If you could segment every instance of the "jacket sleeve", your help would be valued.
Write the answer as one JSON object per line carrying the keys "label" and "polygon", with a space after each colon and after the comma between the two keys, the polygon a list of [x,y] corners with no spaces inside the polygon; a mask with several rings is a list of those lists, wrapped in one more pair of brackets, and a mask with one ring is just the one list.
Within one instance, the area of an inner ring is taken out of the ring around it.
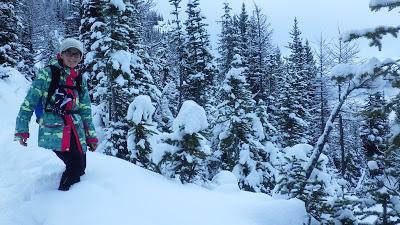
{"label": "jacket sleeve", "polygon": [[82,91],[80,95],[79,115],[81,116],[85,130],[86,140],[87,143],[97,143],[98,141],[95,130],[92,120],[91,104],[88,90],[87,86],[87,82],[85,78],[82,78]]}
{"label": "jacket sleeve", "polygon": [[33,113],[37,105],[41,100],[42,96],[47,97],[47,91],[50,81],[50,74],[49,69],[45,68],[40,70],[37,77],[33,82],[20,108],[16,121],[15,136],[15,141],[23,137],[29,137],[29,123]]}

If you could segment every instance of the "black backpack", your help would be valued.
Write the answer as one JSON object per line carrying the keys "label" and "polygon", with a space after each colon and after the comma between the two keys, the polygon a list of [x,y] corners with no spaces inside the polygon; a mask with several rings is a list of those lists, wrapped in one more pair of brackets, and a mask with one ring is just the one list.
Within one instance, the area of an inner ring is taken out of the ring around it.
{"label": "black backpack", "polygon": [[62,115],[66,113],[70,114],[77,113],[74,111],[68,111],[62,110],[59,106],[54,104],[49,107],[50,100],[53,95],[55,94],[57,89],[60,88],[64,89],[65,88],[70,89],[77,90],[79,94],[80,95],[82,91],[82,75],[78,72],[78,76],[75,80],[75,82],[76,86],[61,85],[59,84],[60,80],[61,72],[65,71],[61,69],[56,66],[52,65],[48,65],[47,67],[49,67],[51,72],[51,79],[50,84],[48,88],[48,93],[46,101],[44,107],[41,100],[35,109],[36,121],[38,122],[44,112],[51,112]]}

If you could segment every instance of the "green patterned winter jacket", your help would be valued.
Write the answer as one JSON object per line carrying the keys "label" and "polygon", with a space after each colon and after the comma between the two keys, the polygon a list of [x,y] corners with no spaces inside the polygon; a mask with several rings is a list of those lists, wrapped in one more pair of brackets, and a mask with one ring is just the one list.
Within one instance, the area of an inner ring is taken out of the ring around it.
{"label": "green patterned winter jacket", "polygon": [[[36,107],[40,101],[45,105],[47,98],[48,90],[52,76],[50,67],[46,67],[39,71],[38,75],[32,84],[21,106],[16,122],[15,140],[18,140],[22,137],[29,138],[29,123]],[[91,105],[87,87],[86,80],[82,78],[82,89],[78,94],[78,90],[74,90],[77,97],[76,102],[72,110],[78,113],[71,114],[79,139],[83,151],[86,151],[87,147],[87,143],[97,143],[97,139],[95,134],[95,130],[92,122]],[[66,131],[64,122],[62,116],[49,112],[45,112],[39,121],[39,128],[38,143],[39,147],[56,151],[67,151],[70,149],[62,149],[62,145],[64,145],[66,135],[70,135],[71,129]],[[65,85],[66,81],[66,75],[70,73],[70,69],[61,67],[58,60],[54,59],[48,63],[64,70],[65,73],[61,72],[59,85]],[[49,102],[50,106],[54,100],[54,95]]]}

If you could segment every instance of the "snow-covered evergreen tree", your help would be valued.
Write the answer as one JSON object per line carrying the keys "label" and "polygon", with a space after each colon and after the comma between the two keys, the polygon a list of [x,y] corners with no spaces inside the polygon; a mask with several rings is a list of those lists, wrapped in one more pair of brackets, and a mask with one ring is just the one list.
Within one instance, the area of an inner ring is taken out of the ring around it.
{"label": "snow-covered evergreen tree", "polygon": [[309,125],[305,119],[309,118],[307,108],[309,106],[308,98],[309,100],[306,72],[305,68],[304,47],[301,38],[301,33],[298,24],[297,19],[295,18],[293,27],[290,33],[292,40],[289,44],[290,54],[287,60],[287,69],[282,76],[284,77],[283,85],[279,99],[280,115],[281,120],[279,127],[281,133],[282,131],[283,145],[288,146],[300,143],[309,143],[310,138],[306,131]]}
{"label": "snow-covered evergreen tree", "polygon": [[180,18],[180,8],[181,8],[180,4],[182,0],[169,0],[170,4],[174,7],[171,13],[174,17],[172,21],[173,29],[169,33],[170,44],[172,49],[174,62],[176,66],[176,71],[178,79],[178,83],[177,88],[179,92],[178,109],[181,106],[184,100],[185,93],[185,87],[186,83],[185,82],[187,75],[187,62],[186,64],[188,54],[185,48],[185,37],[183,31],[182,24]]}
{"label": "snow-covered evergreen tree", "polygon": [[[363,218],[372,216],[375,221],[372,222],[375,224],[400,224],[400,218],[399,216],[400,212],[400,191],[399,183],[400,185],[399,163],[399,143],[400,132],[396,130],[391,133],[389,149],[382,155],[374,155],[368,163],[368,167],[372,176],[369,181],[365,184],[367,191],[370,197],[366,199],[363,209]],[[380,26],[374,29],[368,29],[358,32],[351,32],[348,36],[344,38],[347,41],[361,37],[365,37],[370,40],[370,46],[375,46],[382,50],[382,39],[384,35],[389,34],[396,36],[400,30],[399,26],[394,27],[388,26]],[[397,0],[391,1],[382,0],[384,1],[370,1],[370,10],[377,11],[386,8],[390,10],[394,9],[400,6],[400,1]],[[399,87],[398,76],[398,72],[389,71],[392,76],[391,78],[392,86]],[[397,95],[393,100],[394,108],[397,117],[395,121],[396,125],[399,123],[398,116],[398,106],[397,102],[399,98]],[[375,71],[383,70],[388,65],[378,65]],[[374,137],[380,131],[374,131]],[[384,124],[380,126],[384,130]],[[397,65],[394,70],[398,70]]]}
{"label": "snow-covered evergreen tree", "polygon": [[270,121],[274,119],[272,114],[268,112],[268,107],[264,101],[263,100],[259,100],[256,105],[256,113],[257,117],[260,121],[261,124],[263,128],[263,135],[259,135],[259,140],[263,143],[264,143],[268,142],[277,143],[279,136],[278,131]]}
{"label": "snow-covered evergreen tree", "polygon": [[80,31],[79,29],[81,25],[82,14],[83,14],[82,0],[70,0],[68,6],[68,13],[66,18],[65,19],[65,37],[69,37],[78,38],[80,35]]}
{"label": "snow-covered evergreen tree", "polygon": [[[104,43],[104,34],[106,27],[105,19],[103,16],[101,2],[92,0],[89,0],[82,3],[83,12],[80,30],[80,39],[83,43],[86,52],[82,70],[85,77],[88,78],[88,83],[89,91],[94,103],[97,105],[101,105],[101,100],[106,92],[107,82],[107,78],[104,72],[105,70],[105,62],[104,57],[106,49],[103,47]],[[106,115],[99,116],[104,120]],[[103,111],[106,113],[103,105]]]}
{"label": "snow-covered evergreen tree", "polygon": [[259,139],[263,139],[264,133],[262,125],[257,126],[253,126],[255,116],[254,112],[255,108],[255,103],[253,99],[244,75],[245,68],[243,68],[240,55],[235,55],[232,63],[232,67],[227,74],[221,88],[222,103],[218,107],[219,112],[218,115],[216,131],[219,135],[219,142],[217,150],[214,154],[220,158],[221,169],[231,171],[238,177],[240,188],[251,191],[260,192],[268,192],[273,184],[273,178],[270,173],[272,169],[268,161],[270,156],[265,150]]}
{"label": "snow-covered evergreen tree", "polygon": [[310,143],[315,143],[320,135],[320,128],[318,125],[319,120],[318,117],[319,115],[318,110],[319,106],[318,95],[317,96],[318,90],[318,86],[316,61],[315,61],[313,53],[307,39],[303,47],[305,48],[303,52],[304,56],[304,78],[307,86],[306,93],[307,98],[305,102],[305,106],[307,113],[308,118],[305,119],[309,125],[307,131],[308,135],[310,138]]}
{"label": "snow-covered evergreen tree", "polygon": [[149,96],[141,95],[136,97],[130,105],[128,109],[127,119],[130,127],[128,133],[127,140],[127,144],[128,150],[130,154],[130,161],[144,168],[154,171],[159,172],[159,171],[156,165],[153,161],[151,157],[153,151],[153,147],[152,145],[154,137],[158,132],[156,128],[156,124],[152,120],[155,109],[153,105]]}
{"label": "snow-covered evergreen tree", "polygon": [[0,65],[5,66],[12,66],[12,67],[16,66],[19,60],[21,60],[21,47],[18,42],[18,38],[17,29],[20,25],[19,20],[21,19],[17,16],[16,7],[17,1],[13,0],[5,0],[0,3],[0,21],[2,21],[0,25]]}
{"label": "snow-covered evergreen tree", "polygon": [[34,51],[32,43],[32,16],[33,18],[32,10],[26,1],[18,1],[15,8],[18,15],[19,20],[18,25],[15,30],[18,36],[18,42],[19,48],[18,54],[20,55],[20,59],[17,63],[17,69],[29,80],[33,80],[35,77],[35,68],[33,67],[34,63]]}
{"label": "snow-covered evergreen tree", "polygon": [[277,46],[273,51],[273,53],[268,55],[266,59],[267,69],[267,73],[269,77],[268,81],[269,83],[267,86],[267,97],[266,101],[264,101],[267,108],[268,120],[271,125],[277,130],[274,135],[275,135],[274,139],[276,144],[281,142],[282,136],[278,129],[281,118],[280,115],[280,96],[282,88],[286,83],[285,69],[285,65],[282,59],[280,50]]}
{"label": "snow-covered evergreen tree", "polygon": [[363,200],[365,200],[359,206],[362,210],[357,214],[360,214],[362,219],[369,217],[373,220],[373,224],[382,225],[394,225],[400,223],[400,196],[399,192],[400,188],[400,175],[398,162],[400,159],[398,149],[393,149],[387,152],[383,155],[371,157],[368,163],[369,172],[371,176],[364,185],[366,196]]}
{"label": "snow-covered evergreen tree", "polygon": [[245,3],[243,1],[241,9],[241,12],[238,17],[237,22],[238,23],[234,23],[239,31],[239,53],[242,57],[242,63],[245,65],[247,63],[247,59],[249,56],[248,46],[249,42],[249,36],[248,38],[249,32],[249,17],[248,12],[247,12]]}
{"label": "snow-covered evergreen tree", "polygon": [[225,75],[228,71],[230,69],[233,57],[237,52],[239,47],[238,44],[238,29],[234,25],[234,20],[230,13],[232,9],[228,3],[224,3],[224,13],[220,20],[221,26],[221,32],[219,36],[219,41],[218,50],[220,57],[216,60],[219,64],[219,74],[218,81],[222,81]]}
{"label": "snow-covered evergreen tree", "polygon": [[[328,159],[324,154],[320,159],[310,179],[306,180],[305,177],[306,167],[312,152],[313,147],[306,144],[299,144],[292,147],[288,147],[282,150],[278,155],[277,160],[281,163],[276,167],[278,171],[277,180],[277,185],[273,191],[287,197],[295,196],[305,202],[306,209],[310,216],[308,224],[313,224],[317,221],[322,224],[328,224],[332,210],[330,203],[328,201],[336,190],[335,189],[337,185],[334,179],[328,172],[327,165]],[[303,192],[299,193],[302,184],[306,183]]]}
{"label": "snow-covered evergreen tree", "polygon": [[208,179],[206,158],[210,153],[210,149],[208,141],[201,133],[208,127],[207,117],[204,109],[193,101],[189,100],[184,102],[178,114],[173,123],[173,133],[166,135],[162,138],[165,142],[175,147],[175,152],[166,152],[163,156],[159,164],[159,167],[162,174],[168,177],[178,179],[183,183],[194,183],[203,184]]}
{"label": "snow-covered evergreen tree", "polygon": [[156,72],[158,79],[158,85],[161,89],[161,96],[157,105],[155,115],[155,119],[159,125],[159,129],[164,132],[170,132],[170,129],[172,126],[173,119],[176,117],[179,103],[179,92],[177,87],[179,82],[179,78],[177,75],[177,69],[174,64],[173,53],[167,44],[164,41],[157,51],[155,62],[157,63]]}
{"label": "snow-covered evergreen tree", "polygon": [[187,11],[188,17],[185,22],[186,36],[186,42],[185,44],[187,52],[187,76],[185,80],[186,84],[185,89],[185,95],[187,100],[192,100],[205,107],[207,103],[212,102],[212,89],[216,72],[216,67],[213,62],[213,56],[211,53],[211,47],[209,41],[209,36],[206,29],[206,24],[204,23],[205,17],[201,13],[199,6],[199,0],[190,0],[187,5]]}
{"label": "snow-covered evergreen tree", "polygon": [[387,137],[389,133],[388,113],[385,111],[385,107],[386,103],[384,98],[381,92],[376,92],[368,96],[367,102],[362,111],[363,119],[360,129],[360,134],[362,141],[363,145],[363,149],[368,158],[376,154],[382,154],[386,151],[387,147]]}
{"label": "snow-covered evergreen tree", "polygon": [[106,28],[103,34],[103,48],[107,49],[104,54],[105,66],[104,72],[107,78],[105,83],[106,87],[106,92],[101,101],[108,103],[105,108],[109,122],[106,126],[106,140],[113,145],[106,147],[106,152],[121,158],[129,160],[130,155],[128,151],[126,139],[128,130],[128,124],[126,118],[128,108],[128,104],[133,98],[132,86],[133,80],[133,75],[130,68],[132,56],[128,45],[130,29],[132,29],[129,23],[129,18],[124,15],[126,8],[125,4],[119,4],[112,2],[105,1],[103,7],[103,15],[105,19]]}
{"label": "snow-covered evergreen tree", "polygon": [[287,71],[283,71],[281,78],[281,82],[278,99],[278,115],[279,119],[278,123],[278,128],[281,135],[282,145],[287,146],[292,146],[298,143],[306,143],[307,139],[304,137],[304,133],[308,124],[301,118],[297,116],[295,109],[301,113],[304,113],[304,107],[297,102],[297,97],[294,92],[291,84],[292,80],[291,77]]}
{"label": "snow-covered evergreen tree", "polygon": [[272,30],[271,25],[267,19],[266,15],[264,15],[259,7],[255,4],[255,8],[249,21],[248,40],[248,57],[246,60],[246,65],[248,69],[246,72],[247,79],[251,89],[253,95],[255,100],[257,101],[261,99],[266,102],[269,96],[269,92],[270,86],[273,81],[275,77],[268,73],[269,72],[267,66],[266,58],[270,55],[274,55],[273,48],[271,42]]}

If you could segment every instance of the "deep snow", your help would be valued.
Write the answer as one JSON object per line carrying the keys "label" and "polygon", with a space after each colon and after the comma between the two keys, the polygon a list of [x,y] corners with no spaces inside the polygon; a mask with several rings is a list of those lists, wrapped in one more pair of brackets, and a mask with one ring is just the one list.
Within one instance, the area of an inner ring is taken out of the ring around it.
{"label": "deep snow", "polygon": [[26,148],[13,141],[16,114],[30,84],[18,73],[13,71],[10,78],[6,80],[0,80],[0,105],[2,105],[0,125],[0,224],[5,225],[100,225],[104,224],[177,225],[220,225],[225,224],[236,225],[292,225],[303,224],[306,214],[303,202],[297,199],[287,200],[276,200],[267,195],[240,191],[232,181],[231,174],[222,174],[208,189],[191,184],[185,185],[167,179],[160,175],[143,169],[125,161],[98,153],[88,153],[88,167],[80,183],[73,185],[69,192],[62,192],[57,190],[58,183],[65,166],[52,152],[37,147],[37,128],[33,118],[30,126],[31,137]]}

